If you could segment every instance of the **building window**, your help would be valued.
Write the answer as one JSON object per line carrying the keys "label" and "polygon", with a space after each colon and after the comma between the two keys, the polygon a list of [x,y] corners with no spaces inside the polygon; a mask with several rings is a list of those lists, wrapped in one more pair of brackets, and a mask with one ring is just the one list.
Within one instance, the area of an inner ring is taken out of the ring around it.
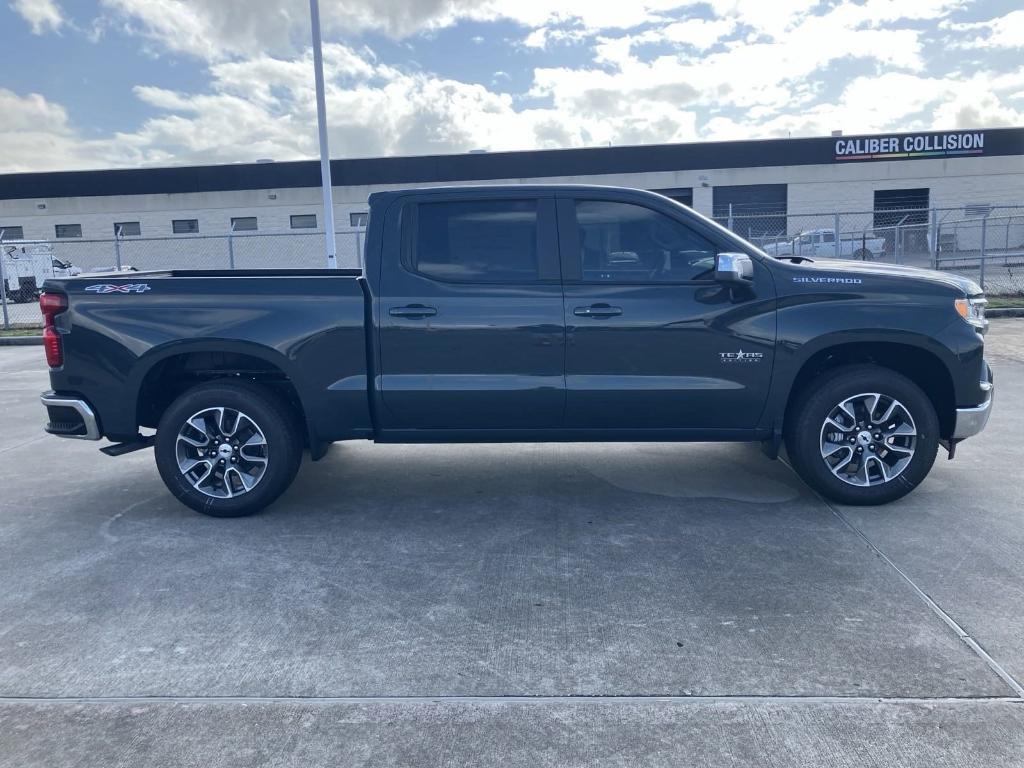
{"label": "building window", "polygon": [[293,229],[315,229],[317,226],[317,221],[316,214],[299,214],[290,216],[290,227]]}
{"label": "building window", "polygon": [[930,192],[929,188],[909,188],[905,189],[875,190],[874,195],[874,213],[873,218],[874,236],[884,238],[886,242],[886,252],[895,254],[898,259],[903,252],[928,252],[928,213]]}
{"label": "building window", "polygon": [[82,228],[80,224],[57,224],[55,227],[55,234],[56,238],[82,238]]}
{"label": "building window", "polygon": [[195,234],[199,232],[198,219],[183,219],[181,220],[172,220],[172,230],[174,234]]}
{"label": "building window", "polygon": [[786,184],[756,184],[752,185],[731,185],[715,186],[713,190],[713,218],[724,226],[729,227],[731,217],[731,230],[757,244],[775,240],[787,232],[787,209],[788,189]]}
{"label": "building window", "polygon": [[360,227],[365,228],[368,223],[368,213],[366,212],[349,213],[350,226],[355,227]]}
{"label": "building window", "polygon": [[875,190],[874,197],[875,227],[892,226],[906,218],[905,223],[927,223],[927,210],[929,206],[929,188],[912,188],[905,189]]}
{"label": "building window", "polygon": [[257,217],[231,217],[231,230],[234,232],[249,231],[256,231],[258,227]]}
{"label": "building window", "polygon": [[141,236],[141,229],[140,222],[136,221],[130,221],[126,222],[114,222],[114,232],[116,237],[136,237]]}
{"label": "building window", "polygon": [[0,225],[0,240],[20,240],[24,239],[23,226],[16,226]]}

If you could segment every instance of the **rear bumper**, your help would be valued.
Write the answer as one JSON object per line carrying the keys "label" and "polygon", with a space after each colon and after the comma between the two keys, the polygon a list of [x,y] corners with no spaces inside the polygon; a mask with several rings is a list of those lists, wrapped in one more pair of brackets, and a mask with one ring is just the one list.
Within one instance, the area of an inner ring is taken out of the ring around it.
{"label": "rear bumper", "polygon": [[101,440],[101,434],[95,412],[85,400],[71,396],[62,396],[49,391],[43,393],[40,398],[43,405],[47,410],[48,420],[44,428],[47,433],[66,438],[90,440]]}
{"label": "rear bumper", "polygon": [[956,412],[956,419],[952,438],[956,440],[963,439],[979,434],[986,426],[990,416],[994,398],[994,386],[990,369],[985,365],[987,380],[981,382],[981,389],[987,393],[985,401],[978,406],[966,408],[958,408]]}

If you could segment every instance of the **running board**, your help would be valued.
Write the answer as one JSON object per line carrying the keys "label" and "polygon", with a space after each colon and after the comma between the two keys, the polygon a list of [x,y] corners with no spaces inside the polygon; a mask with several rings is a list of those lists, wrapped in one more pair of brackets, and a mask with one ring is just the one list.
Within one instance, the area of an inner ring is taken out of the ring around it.
{"label": "running board", "polygon": [[143,436],[139,434],[136,439],[129,442],[118,443],[100,448],[100,451],[106,455],[114,457],[151,447],[155,444],[155,435],[147,436]]}

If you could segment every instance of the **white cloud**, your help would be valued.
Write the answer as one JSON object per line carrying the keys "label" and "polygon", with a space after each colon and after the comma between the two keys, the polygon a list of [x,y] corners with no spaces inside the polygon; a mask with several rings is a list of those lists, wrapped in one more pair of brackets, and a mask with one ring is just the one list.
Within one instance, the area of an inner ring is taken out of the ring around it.
{"label": "white cloud", "polygon": [[[344,34],[347,38],[372,29],[398,38],[449,26],[463,19],[483,22],[508,19],[534,31],[525,44],[542,48],[547,39],[566,36],[563,26],[578,27],[577,32],[626,29],[650,22],[666,22],[669,11],[696,4],[698,0],[632,0],[628,2],[600,2],[593,0],[561,0],[557,4],[546,0],[322,0],[321,17],[325,34]],[[217,60],[232,56],[250,56],[265,51],[279,54],[303,46],[309,35],[308,3],[303,0],[101,0],[103,6],[130,30],[156,42],[171,51]]]}
{"label": "white cloud", "polygon": [[66,23],[61,8],[55,0],[12,0],[10,8],[25,19],[29,24],[34,34],[39,35],[49,32],[56,32]]}
{"label": "white cloud", "polygon": [[835,104],[819,104],[800,111],[777,115],[753,122],[717,116],[707,123],[707,136],[712,139],[725,140],[757,137],[764,138],[806,135],[824,135],[837,128],[848,134],[872,133],[902,130],[942,130],[954,128],[974,128],[1024,124],[1024,111],[1010,107],[1004,94],[1024,83],[1024,74],[1006,76],[990,72],[980,72],[967,79],[930,77],[914,74],[890,73],[876,77],[858,77],[847,86]]}
{"label": "white cloud", "polygon": [[590,37],[592,33],[582,28],[576,27],[538,27],[523,39],[522,44],[525,48],[548,49],[552,44],[571,43],[578,43]]}
{"label": "white cloud", "polygon": [[542,27],[532,31],[523,41],[523,43],[526,47],[542,49],[546,48],[547,44],[548,30]]}
{"label": "white cloud", "polygon": [[[579,129],[547,111],[515,110],[510,95],[493,92],[484,87],[418,73],[411,74],[367,60],[348,47],[332,44],[325,48],[326,93],[332,146],[335,156],[348,157],[464,151],[470,148],[518,148],[552,145],[552,138],[578,145],[582,140]],[[220,63],[210,69],[214,79],[211,93],[191,94],[153,87],[136,87],[136,97],[160,112],[126,140],[143,152],[144,162],[213,163],[271,157],[281,160],[310,157],[316,155],[316,117],[309,53],[303,59],[292,61],[263,56],[255,59]]]}
{"label": "white cloud", "polygon": [[658,42],[671,42],[676,44],[693,46],[699,51],[707,50],[723,39],[729,36],[737,26],[737,21],[733,19],[725,19],[709,20],[697,18],[692,18],[672,23],[653,30],[649,30],[634,38],[637,43]]}
{"label": "white cloud", "polygon": [[0,87],[0,113],[5,117],[0,123],[0,170],[7,172],[20,172],[133,165],[142,161],[143,157],[130,139],[123,142],[116,138],[100,140],[88,140],[81,137],[70,126],[67,113],[60,105],[53,104],[39,94],[20,95]]}
{"label": "white cloud", "polygon": [[[347,157],[462,152],[475,147],[492,150],[694,139],[697,135],[695,112],[652,98],[637,101],[635,110],[565,112],[554,107],[519,109],[510,95],[483,87],[418,72],[410,73],[367,60],[352,49],[333,44],[325,49],[326,98],[334,156]],[[12,101],[3,112],[17,114],[19,122],[0,136],[0,146],[22,148],[35,144],[39,149],[24,157],[4,152],[4,170],[94,167],[104,165],[184,164],[250,161],[266,156],[281,160],[312,157],[317,153],[315,104],[313,90],[309,55],[296,61],[265,57],[213,64],[211,92],[193,94],[149,86],[136,87],[135,96],[158,112],[138,129],[103,142],[85,141],[70,128],[65,111],[39,96],[22,97],[6,92]]]}
{"label": "white cloud", "polygon": [[[494,71],[489,87],[381,61],[369,49],[327,41],[324,51],[331,147],[337,157],[516,149],[823,134],[835,128],[856,132],[1023,123],[1024,69],[1000,74],[963,61],[956,70],[935,71],[929,64],[931,31],[959,5],[961,0],[867,0],[824,7],[815,0],[708,0],[697,10],[691,0],[646,0],[634,3],[598,3],[591,0],[420,0],[322,0],[325,30],[346,29],[345,39],[355,39],[359,30],[374,28],[398,37],[455,23],[459,19],[509,19],[525,26],[518,53],[544,60],[543,48],[570,41],[593,58],[584,65],[534,68],[532,87],[523,95],[504,92],[521,77]],[[200,58],[206,63],[210,84],[197,93],[140,84],[133,92],[153,113],[139,128],[101,140],[86,139],[70,125],[66,111],[41,96],[0,91],[0,114],[14,115],[0,130],[0,170],[250,161],[264,156],[283,160],[316,156],[315,112],[306,0],[101,0],[108,15],[100,21],[109,34],[118,24],[156,49]],[[1019,18],[1014,13],[993,21],[943,26],[963,40],[991,42],[1013,38]]]}
{"label": "white cloud", "polygon": [[962,34],[962,38],[951,41],[952,47],[964,49],[1007,49],[1024,48],[1024,10],[1015,10],[1004,16],[982,22],[964,23],[943,23],[943,28]]}
{"label": "white cloud", "polygon": [[614,114],[637,110],[640,103],[652,102],[720,109],[758,110],[766,116],[803,110],[819,97],[816,92],[823,70],[841,59],[862,59],[888,69],[918,71],[923,68],[920,33],[912,29],[881,29],[864,26],[868,12],[862,6],[842,6],[820,16],[792,16],[790,26],[782,37],[751,43],[746,40],[727,40],[709,53],[695,54],[685,48],[647,60],[640,59],[634,49],[640,43],[672,43],[683,39],[697,47],[711,45],[712,33],[705,25],[714,24],[714,32],[727,35],[737,22],[728,20],[702,23],[682,22],[647,30],[640,34],[600,38],[595,48],[597,63],[611,66],[584,68],[544,68],[536,70],[532,96],[550,98],[559,110],[572,114]]}

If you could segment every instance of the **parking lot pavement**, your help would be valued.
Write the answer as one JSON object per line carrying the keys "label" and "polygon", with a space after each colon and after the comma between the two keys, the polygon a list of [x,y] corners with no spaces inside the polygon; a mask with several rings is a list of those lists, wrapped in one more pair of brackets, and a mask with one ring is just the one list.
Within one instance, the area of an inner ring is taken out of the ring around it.
{"label": "parking lot pavement", "polygon": [[1024,706],[1012,685],[1024,675],[1021,503],[1014,489],[1024,363],[1013,351],[1024,328],[1000,322],[991,335],[998,405],[987,433],[962,445],[956,462],[940,461],[924,486],[902,502],[879,509],[834,509],[809,492],[781,462],[768,462],[752,445],[692,445],[337,446],[323,462],[305,465],[294,488],[264,515],[240,520],[210,520],[179,506],[162,488],[148,451],[111,460],[89,443],[38,438],[42,413],[34,397],[47,384],[39,348],[0,349],[0,403],[8,420],[0,446],[0,765],[317,763],[399,765],[498,761],[544,765],[643,764],[790,764],[1013,765],[1024,752]]}

